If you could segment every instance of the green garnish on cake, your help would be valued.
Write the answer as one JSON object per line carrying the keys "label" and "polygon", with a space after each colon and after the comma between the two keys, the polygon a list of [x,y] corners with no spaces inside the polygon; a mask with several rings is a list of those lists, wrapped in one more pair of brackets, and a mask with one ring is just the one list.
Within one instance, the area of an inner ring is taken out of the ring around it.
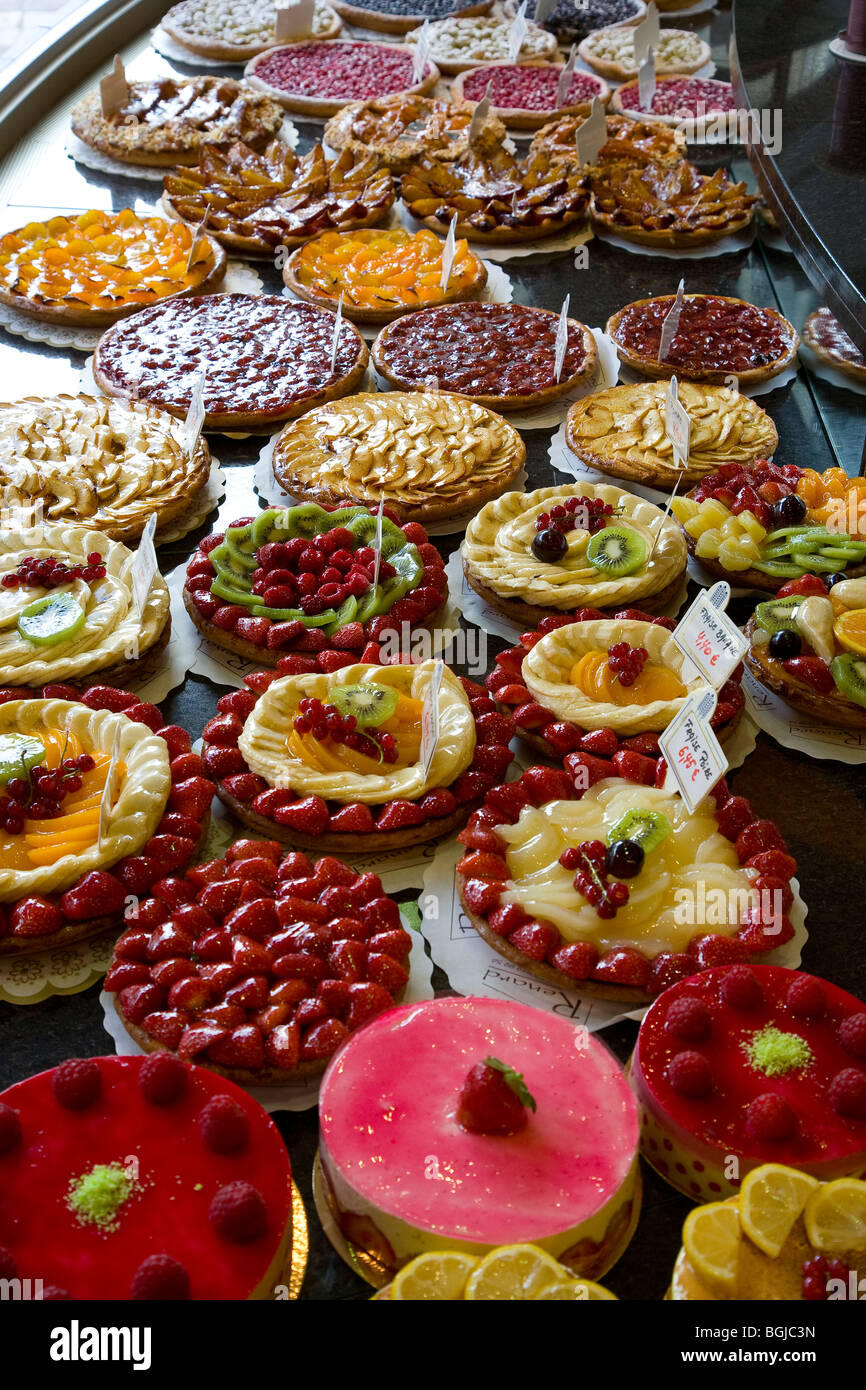
{"label": "green garnish on cake", "polygon": [[807,1042],[799,1034],[784,1032],[771,1024],[751,1035],[750,1041],[741,1044],[752,1067],[766,1076],[780,1076],[792,1071],[803,1069],[813,1061],[813,1053]]}

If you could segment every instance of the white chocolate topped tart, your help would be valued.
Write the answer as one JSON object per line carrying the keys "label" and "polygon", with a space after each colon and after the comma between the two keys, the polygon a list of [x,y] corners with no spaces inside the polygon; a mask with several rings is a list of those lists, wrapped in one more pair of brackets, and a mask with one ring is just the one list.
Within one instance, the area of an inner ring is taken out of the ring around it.
{"label": "white chocolate topped tart", "polygon": [[[277,43],[277,13],[272,0],[181,0],[163,16],[161,27],[175,40],[193,53],[230,62],[245,61]],[[342,29],[342,22],[334,10],[322,0],[315,0],[310,33],[298,35],[299,39],[327,40],[336,37]]]}
{"label": "white chocolate topped tart", "polygon": [[0,531],[0,678],[6,685],[37,686],[54,682],[78,682],[98,672],[112,683],[128,680],[146,657],[153,658],[167,643],[171,628],[169,591],[162,577],[155,574],[141,611],[137,607],[133,585],[134,553],[101,532],[65,525],[50,525],[28,531]]}
{"label": "white chocolate topped tart", "polygon": [[675,524],[656,505],[612,485],[597,485],[581,482],[538,489],[530,493],[510,492],[488,503],[468,524],[461,552],[467,582],[493,607],[519,623],[535,626],[548,615],[559,615],[590,603],[605,611],[638,602],[652,612],[671,603],[682,583],[688,552]]}
{"label": "white chocolate topped tart", "polygon": [[[251,678],[260,698],[245,694],[246,714],[228,713],[208,722],[203,733],[205,766],[218,780],[218,794],[248,826],[295,845],[359,851],[436,840],[464,822],[469,811],[510,765],[511,722],[496,713],[482,688],[460,680],[443,664],[432,659],[413,665],[352,664],[333,671],[284,676],[270,671]],[[482,700],[478,718],[470,707],[470,698]],[[432,729],[425,742],[424,726],[429,720]]]}
{"label": "white chocolate topped tart", "polygon": [[[691,814],[678,794],[664,789],[666,764],[631,752],[619,754],[615,765],[585,752],[567,754],[564,769],[532,767],[517,781],[494,788],[458,838],[470,848],[456,868],[461,901],[475,929],[498,953],[549,983],[622,1002],[644,1003],[670,984],[718,963],[744,961],[785,943],[795,932],[785,913],[794,899],[789,880],[796,868],[774,823],[757,819],[748,801],[731,795],[722,780]],[[772,848],[776,873],[767,875],[765,853]]]}

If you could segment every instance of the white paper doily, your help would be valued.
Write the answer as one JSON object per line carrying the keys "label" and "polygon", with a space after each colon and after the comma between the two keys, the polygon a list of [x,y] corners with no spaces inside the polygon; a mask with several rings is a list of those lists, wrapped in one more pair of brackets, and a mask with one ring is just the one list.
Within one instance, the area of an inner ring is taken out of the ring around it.
{"label": "white paper doily", "polygon": [[765,245],[775,250],[792,255],[794,254],[794,250],[784,235],[779,231],[771,227],[758,218],[757,223],[757,237]]}
{"label": "white paper doily", "polygon": [[[752,385],[740,385],[737,389],[740,394],[751,398],[771,393],[788,385],[796,378],[800,363],[796,356],[794,360],[790,365],[777,375],[771,378]],[[623,383],[639,383],[648,379],[625,364],[620,363],[619,378]]]}
{"label": "white paper doily", "polygon": [[566,442],[565,424],[563,423],[551,438],[548,453],[550,463],[557,471],[565,473],[574,478],[583,478],[596,485],[604,484],[618,486],[624,491],[640,496],[664,508],[670,495],[659,490],[631,481],[625,482],[586,465],[573,454]]}
{"label": "white paper doily", "polygon": [[816,759],[831,760],[857,765],[866,763],[866,733],[827,726],[795,710],[781,698],[759,683],[746,671],[743,681],[747,710],[760,729],[781,745]]}
{"label": "white paper doily", "polygon": [[866,394],[866,383],[862,384],[832,366],[817,355],[806,343],[801,341],[800,354],[803,364],[814,375],[839,389],[846,390],[862,396]]}
{"label": "white paper doily", "polygon": [[212,511],[216,509],[225,493],[226,477],[221,465],[218,460],[212,457],[209,476],[203,488],[190,501],[186,508],[155,537],[155,545],[160,546],[177,541],[199,526]]}
{"label": "white paper doily", "polygon": [[194,67],[243,67],[249,59],[233,59],[208,57],[187,48],[169,34],[160,24],[151,32],[150,43],[155,51],[171,61]]}
{"label": "white paper doily", "polygon": [[67,946],[18,955],[0,956],[0,1001],[20,1005],[35,1004],[53,995],[77,993],[89,987],[104,976],[109,966],[118,932],[111,930],[96,937]]}
{"label": "white paper doily", "polygon": [[618,249],[624,250],[634,255],[654,257],[678,261],[714,258],[739,252],[746,249],[751,245],[755,235],[754,222],[740,231],[707,245],[690,248],[666,248],[645,245],[627,240],[609,231],[606,227],[595,225],[595,234],[598,239]]}
{"label": "white paper doily", "polygon": [[[128,163],[103,153],[83,141],[70,129],[65,136],[64,150],[68,157],[78,164],[97,171],[129,178],[161,183],[172,169],[172,165],[156,166]],[[286,116],[279,132],[279,138],[292,149],[296,148],[299,133],[293,122]]]}

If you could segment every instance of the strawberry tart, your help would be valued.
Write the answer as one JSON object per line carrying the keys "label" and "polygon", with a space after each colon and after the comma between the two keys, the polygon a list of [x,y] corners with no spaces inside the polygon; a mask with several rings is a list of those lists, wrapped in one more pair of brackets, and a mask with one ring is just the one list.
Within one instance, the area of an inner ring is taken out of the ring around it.
{"label": "strawberry tart", "polygon": [[291,1164],[278,1130],[261,1108],[236,1086],[169,1056],[153,1058],[105,1057],[68,1061],[19,1083],[0,1094],[0,1277],[40,1282],[42,1300],[236,1300],[269,1298],[290,1261],[292,1238]]}
{"label": "strawberry tart", "polygon": [[601,1042],[565,1019],[519,1004],[491,999],[451,997],[407,1006],[383,1015],[349,1040],[328,1068],[320,1093],[320,1190],[344,1238],[375,1261],[382,1284],[404,1263],[427,1250],[456,1250],[480,1255],[504,1243],[533,1242],[582,1277],[599,1278],[621,1256],[635,1228],[640,1204],[635,1105],[616,1060]]}

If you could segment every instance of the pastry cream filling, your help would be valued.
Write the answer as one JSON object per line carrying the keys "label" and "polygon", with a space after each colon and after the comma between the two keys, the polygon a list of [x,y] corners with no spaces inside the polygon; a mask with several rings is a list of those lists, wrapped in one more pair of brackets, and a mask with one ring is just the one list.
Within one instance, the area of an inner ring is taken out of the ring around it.
{"label": "pastry cream filling", "polygon": [[[501,596],[541,607],[567,609],[587,605],[597,606],[628,605],[639,598],[660,592],[683,572],[687,558],[686,544],[679,525],[650,502],[611,485],[593,485],[582,479],[560,487],[539,489],[530,493],[510,492],[486,504],[467,526],[462,551],[464,562],[472,576]],[[607,577],[586,559],[588,532],[569,532],[569,548],[561,563],[548,564],[538,560],[531,551],[538,517],[571,496],[599,497],[619,512],[610,522],[636,531],[645,542],[648,561],[630,575]],[[653,552],[653,544],[660,527],[661,533]]]}
{"label": "pastry cream filling", "polygon": [[[594,943],[601,952],[618,947],[635,947],[651,957],[662,951],[684,951],[692,937],[704,930],[731,937],[757,898],[751,887],[756,871],[741,868],[734,845],[719,832],[712,800],[706,798],[692,815],[679,797],[661,789],[636,786],[611,777],[594,784],[579,801],[554,801],[541,808],[525,807],[515,825],[499,824],[496,834],[505,842],[510,881],[502,895],[502,904],[516,904],[533,917],[553,924],[568,942],[583,938]],[[628,881],[630,900],[610,919],[604,920],[573,886],[574,873],[558,864],[563,850],[589,840],[607,840],[609,831],[631,809],[661,812],[673,827],[662,843],[648,852],[641,873]],[[703,905],[712,905],[712,922],[701,922]]]}
{"label": "pastry cream filling", "polygon": [[[521,678],[533,699],[561,719],[589,730],[609,727],[620,734],[662,731],[682,706],[686,696],[705,685],[699,674],[689,678],[684,673],[684,657],[665,628],[645,621],[612,619],[582,622],[550,632],[531,648],[522,662]],[[646,649],[649,660],[632,686],[620,685],[607,663],[608,649],[620,641]]]}
{"label": "pastry cream filling", "polygon": [[274,787],[290,788],[302,796],[317,795],[332,801],[378,804],[397,799],[416,799],[432,788],[447,786],[471,765],[475,749],[475,724],[467,698],[457,677],[445,666],[438,697],[439,735],[427,775],[420,754],[420,728],[417,732],[417,751],[404,765],[401,757],[395,765],[369,761],[370,771],[353,771],[348,765],[332,770],[319,770],[302,759],[297,743],[293,741],[293,724],[302,698],[317,698],[327,705],[334,687],[367,683],[394,688],[403,697],[423,703],[436,663],[433,659],[418,665],[376,666],[357,664],[332,673],[290,676],[274,681],[255,704],[237,744],[251,770]]}

